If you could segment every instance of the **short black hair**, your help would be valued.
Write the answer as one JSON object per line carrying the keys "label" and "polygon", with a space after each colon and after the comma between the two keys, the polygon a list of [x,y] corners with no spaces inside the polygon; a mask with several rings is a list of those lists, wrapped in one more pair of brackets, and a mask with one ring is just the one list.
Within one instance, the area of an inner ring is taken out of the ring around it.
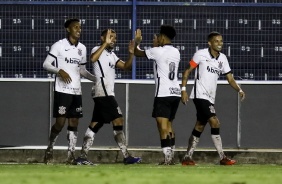
{"label": "short black hair", "polygon": [[106,36],[108,30],[111,30],[111,33],[116,33],[115,30],[111,29],[105,29],[101,32],[101,36]]}
{"label": "short black hair", "polygon": [[222,36],[221,33],[214,31],[209,34],[207,39],[209,40],[207,41],[211,41],[213,37],[218,36]]}
{"label": "short black hair", "polygon": [[80,20],[76,18],[71,18],[67,20],[66,20],[64,24],[64,27],[67,28],[68,28],[71,23],[74,22],[80,22]]}
{"label": "short black hair", "polygon": [[174,27],[170,25],[162,25],[160,28],[160,34],[162,34],[166,36],[170,39],[172,40],[176,35],[176,31]]}

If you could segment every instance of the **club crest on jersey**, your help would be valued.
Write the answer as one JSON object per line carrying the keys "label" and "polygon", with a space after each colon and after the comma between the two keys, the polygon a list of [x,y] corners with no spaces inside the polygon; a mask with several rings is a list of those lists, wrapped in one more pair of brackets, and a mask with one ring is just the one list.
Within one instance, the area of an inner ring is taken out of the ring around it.
{"label": "club crest on jersey", "polygon": [[219,69],[222,69],[223,66],[223,62],[221,61],[220,60],[218,65]]}
{"label": "club crest on jersey", "polygon": [[81,56],[82,56],[82,50],[80,49],[78,49],[78,55]]}

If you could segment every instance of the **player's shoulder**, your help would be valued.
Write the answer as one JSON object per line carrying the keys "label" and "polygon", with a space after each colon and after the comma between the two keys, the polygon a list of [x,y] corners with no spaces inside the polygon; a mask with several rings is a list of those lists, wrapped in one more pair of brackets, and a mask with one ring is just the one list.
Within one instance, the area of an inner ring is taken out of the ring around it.
{"label": "player's shoulder", "polygon": [[227,60],[227,57],[224,53],[220,52],[220,57],[226,60]]}
{"label": "player's shoulder", "polygon": [[96,45],[98,46],[94,46],[91,50],[91,53],[95,53],[94,52],[99,49],[100,45]]}
{"label": "player's shoulder", "polygon": [[79,48],[86,50],[86,47],[83,43],[79,42],[77,46]]}

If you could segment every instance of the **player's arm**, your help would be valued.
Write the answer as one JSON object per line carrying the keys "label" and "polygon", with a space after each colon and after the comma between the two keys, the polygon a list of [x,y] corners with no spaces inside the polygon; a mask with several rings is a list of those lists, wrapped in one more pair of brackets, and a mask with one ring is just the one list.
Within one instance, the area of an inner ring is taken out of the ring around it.
{"label": "player's arm", "polygon": [[94,75],[89,72],[86,68],[86,66],[87,65],[83,64],[81,65],[80,66],[80,75],[89,80],[93,81],[94,83],[95,79]]}
{"label": "player's arm", "polygon": [[68,73],[66,72],[62,69],[60,69],[52,65],[52,64],[54,61],[54,56],[51,56],[53,55],[49,53],[46,58],[43,64],[43,68],[48,71],[52,73],[59,74],[62,78],[64,82],[68,84],[68,82],[69,84],[72,80]]}
{"label": "player's arm", "polygon": [[145,51],[141,49],[139,48],[141,47],[139,47],[142,40],[141,30],[139,29],[138,28],[135,32],[135,36],[134,41],[135,42],[134,49],[134,55],[137,57],[146,57]]}
{"label": "player's arm", "polygon": [[186,86],[188,81],[188,78],[191,72],[194,70],[195,66],[191,66],[191,64],[189,64],[193,61],[190,61],[190,63],[188,63],[188,65],[182,75],[181,93],[181,99],[182,103],[186,105],[186,104],[188,101],[188,95],[186,90]]}
{"label": "player's arm", "polygon": [[104,50],[104,49],[108,47],[112,41],[113,38],[110,37],[111,33],[111,32],[110,28],[107,32],[105,39],[105,40],[101,46],[94,52],[91,54],[90,58],[91,62],[96,62],[99,58]]}
{"label": "player's arm", "polygon": [[126,62],[125,62],[121,60],[118,61],[116,65],[116,67],[124,70],[131,70],[132,68],[132,64],[134,56],[134,47],[135,45],[134,40],[130,40],[128,48],[128,58]]}
{"label": "player's arm", "polygon": [[234,78],[231,72],[227,74],[226,73],[226,78],[228,82],[231,86],[232,88],[236,90],[239,94],[241,98],[241,100],[242,102],[245,98],[245,94],[244,92],[237,83]]}

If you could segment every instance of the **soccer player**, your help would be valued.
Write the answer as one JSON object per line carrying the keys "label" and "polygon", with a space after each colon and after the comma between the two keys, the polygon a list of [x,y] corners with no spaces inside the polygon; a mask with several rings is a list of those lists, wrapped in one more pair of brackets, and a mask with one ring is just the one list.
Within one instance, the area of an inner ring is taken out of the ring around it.
{"label": "soccer player", "polygon": [[77,138],[77,129],[79,120],[82,116],[82,107],[81,76],[93,81],[95,77],[87,71],[85,65],[87,61],[86,58],[86,47],[78,41],[81,35],[81,25],[79,19],[68,19],[64,24],[67,34],[66,38],[60,40],[53,44],[50,51],[43,64],[44,69],[48,71],[56,74],[54,89],[54,98],[53,115],[56,119],[56,120],[51,129],[49,140],[49,144],[45,153],[44,162],[47,164],[51,162],[53,157],[53,147],[59,134],[64,126],[67,118],[68,124],[67,130],[68,150],[67,163],[71,164],[75,164],[74,160],[75,158],[75,149]]}
{"label": "soccer player", "polygon": [[182,81],[181,96],[182,103],[186,104],[188,100],[188,95],[186,91],[186,86],[188,79],[189,74],[196,68],[195,75],[195,80],[193,88],[190,97],[193,101],[195,105],[197,112],[197,118],[195,126],[189,139],[187,151],[182,161],[182,165],[196,165],[192,158],[193,153],[199,141],[201,135],[207,123],[209,123],[211,128],[211,137],[215,147],[219,155],[221,165],[232,165],[237,162],[226,157],[223,151],[221,138],[220,133],[220,123],[216,115],[215,106],[214,108],[216,94],[217,82],[218,79],[221,74],[225,75],[228,82],[239,94],[242,101],[245,97],[245,93],[243,91],[234,79],[226,56],[221,52],[223,44],[223,39],[221,34],[217,32],[211,32],[208,36],[208,42],[209,48],[198,50],[194,55],[187,68],[183,73]]}
{"label": "soccer player", "polygon": [[160,27],[160,31],[158,35],[154,35],[153,43],[153,47],[142,51],[139,47],[140,43],[142,40],[141,30],[137,29],[135,36],[135,48],[134,52],[135,56],[140,57],[146,57],[154,62],[155,93],[155,95],[152,116],[156,120],[159,133],[160,137],[161,146],[164,156],[164,161],[159,164],[162,165],[173,165],[174,163],[175,135],[172,125],[174,119],[180,102],[180,96],[181,94],[180,87],[177,76],[180,59],[180,55],[179,50],[172,46],[172,41],[176,35],[176,32],[173,26],[167,25],[163,25]]}
{"label": "soccer player", "polygon": [[95,46],[92,50],[90,59],[93,63],[93,70],[95,78],[94,85],[92,89],[92,96],[95,104],[93,112],[92,121],[86,131],[83,143],[81,152],[81,156],[76,159],[77,163],[83,165],[95,165],[87,159],[87,155],[91,146],[92,146],[95,136],[103,125],[112,122],[113,126],[113,130],[114,138],[118,145],[123,155],[124,159],[124,164],[132,164],[141,162],[141,158],[131,156],[127,149],[125,137],[123,130],[124,121],[123,119],[122,112],[115,98],[114,86],[115,82],[115,68],[119,68],[125,70],[131,70],[132,66],[132,62],[134,57],[134,43],[132,39],[130,42],[128,48],[129,55],[127,61],[125,62],[116,56],[116,55],[113,51],[115,44],[117,40],[116,32],[112,29],[107,29],[102,31],[101,36],[101,46]]}

